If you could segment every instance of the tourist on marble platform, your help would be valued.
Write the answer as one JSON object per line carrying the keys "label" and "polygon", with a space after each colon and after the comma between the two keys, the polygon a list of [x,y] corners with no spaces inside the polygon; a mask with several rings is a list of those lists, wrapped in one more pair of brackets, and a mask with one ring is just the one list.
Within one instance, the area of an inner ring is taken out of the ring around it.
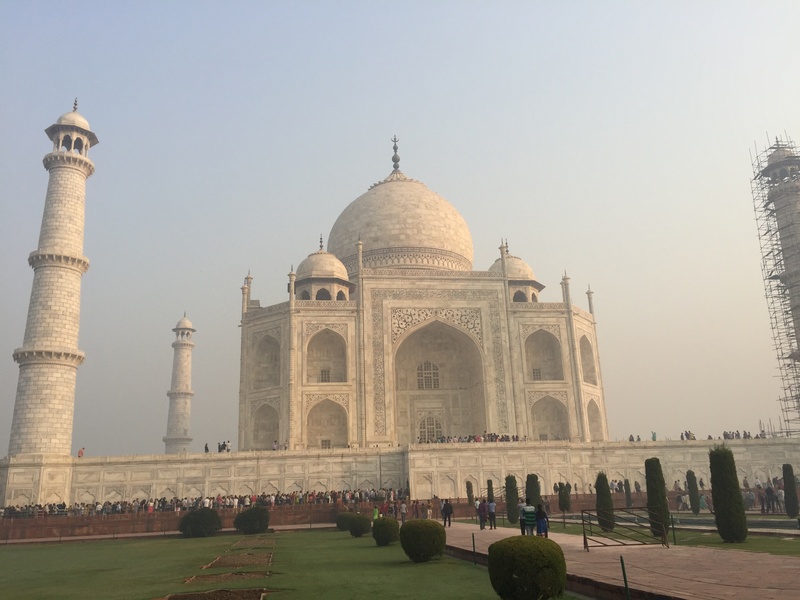
{"label": "tourist on marble platform", "polygon": [[446,499],[441,509],[441,512],[443,520],[443,525],[448,527],[452,525],[451,520],[453,512],[453,507],[450,503],[449,499]]}

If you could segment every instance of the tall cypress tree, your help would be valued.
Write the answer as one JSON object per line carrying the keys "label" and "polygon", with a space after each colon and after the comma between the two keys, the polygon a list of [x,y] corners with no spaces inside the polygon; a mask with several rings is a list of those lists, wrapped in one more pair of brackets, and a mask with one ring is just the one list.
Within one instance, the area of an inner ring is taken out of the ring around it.
{"label": "tall cypress tree", "polygon": [[686,474],[686,479],[690,502],[691,509],[694,515],[698,515],[700,510],[700,496],[696,476],[693,470],[688,470]]}
{"label": "tall cypress tree", "polygon": [[727,543],[740,543],[745,541],[747,536],[747,525],[740,486],[736,471],[735,461],[732,451],[724,445],[719,445],[709,450],[712,495],[716,527],[722,540]]}
{"label": "tall cypress tree", "polygon": [[623,484],[626,504],[626,508],[631,508],[633,505],[631,490],[631,486],[629,480],[625,479]]}
{"label": "tall cypress tree", "polygon": [[466,488],[467,498],[470,505],[474,507],[474,502],[475,498],[474,497],[473,486],[471,481],[467,481],[466,484]]}
{"label": "tall cypress tree", "polygon": [[508,521],[512,524],[517,524],[519,516],[517,508],[517,505],[519,501],[519,496],[516,479],[514,475],[508,475],[505,479],[506,510]]}
{"label": "tall cypress tree", "polygon": [[647,501],[647,506],[651,532],[656,537],[661,538],[665,538],[669,529],[669,521],[670,515],[666,491],[666,486],[659,459],[654,457],[645,460],[645,466]]}
{"label": "tall cypress tree", "polygon": [[536,506],[543,503],[541,495],[541,489],[539,480],[537,474],[528,474],[526,478],[526,499],[530,499],[533,506]]}
{"label": "tall cypress tree", "polygon": [[798,499],[796,481],[791,464],[783,464],[784,496],[785,509],[788,517],[792,518],[796,518],[800,513],[798,505]]}
{"label": "tall cypress tree", "polygon": [[607,477],[605,473],[601,471],[597,475],[595,483],[596,497],[596,510],[600,527],[605,531],[613,531],[615,524],[613,512],[614,507]]}
{"label": "tall cypress tree", "polygon": [[489,479],[488,481],[487,479],[487,501],[490,502],[494,502],[493,480]]}
{"label": "tall cypress tree", "polygon": [[558,497],[559,509],[562,513],[563,521],[566,526],[565,516],[566,512],[571,509],[571,505],[570,488],[566,485],[560,482],[558,485]]}

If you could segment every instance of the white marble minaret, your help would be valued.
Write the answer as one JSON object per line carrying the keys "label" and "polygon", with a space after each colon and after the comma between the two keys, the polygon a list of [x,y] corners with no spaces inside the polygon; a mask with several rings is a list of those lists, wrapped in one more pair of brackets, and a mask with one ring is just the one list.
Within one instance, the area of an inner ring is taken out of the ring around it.
{"label": "white marble minaret", "polygon": [[167,394],[170,400],[166,435],[163,439],[165,446],[165,454],[176,454],[187,451],[192,439],[189,435],[191,404],[193,393],[191,388],[192,352],[194,345],[192,341],[192,335],[195,330],[185,314],[173,330],[177,336],[172,345],[174,353],[171,388]]}
{"label": "white marble minaret", "polygon": [[20,369],[9,447],[9,455],[30,454],[69,454],[71,450],[77,369],[84,359],[84,355],[78,348],[81,280],[90,265],[83,251],[86,179],[94,173],[94,165],[88,157],[88,150],[99,142],[86,121],[78,112],[76,99],[73,111],[62,115],[55,124],[45,130],[53,145],[52,151],[42,161],[50,174],[38,246],[27,258],[34,274],[23,345],[12,354]]}

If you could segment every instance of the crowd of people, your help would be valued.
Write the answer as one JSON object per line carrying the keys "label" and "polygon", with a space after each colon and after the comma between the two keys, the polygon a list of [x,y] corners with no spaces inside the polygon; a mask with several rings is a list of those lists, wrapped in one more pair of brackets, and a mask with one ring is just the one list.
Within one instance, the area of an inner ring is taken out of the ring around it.
{"label": "crowd of people", "polygon": [[428,443],[435,443],[439,444],[446,443],[469,443],[492,442],[514,442],[527,441],[527,436],[523,436],[491,433],[484,432],[483,434],[479,434],[460,436],[443,436],[426,439],[417,436],[417,444]]}
{"label": "crowd of people", "polygon": [[[717,439],[766,439],[768,434],[763,430],[754,436],[748,431],[741,431],[743,432],[738,431],[724,431],[722,437],[718,437]],[[697,440],[696,434],[690,430],[684,430],[679,436],[681,441],[692,441]],[[641,436],[631,434],[627,437],[629,442],[641,442]],[[652,430],[651,435],[651,441],[656,441],[657,437],[656,432]],[[710,433],[706,440],[713,440],[714,438]]]}
{"label": "crowd of people", "polygon": [[96,517],[107,517],[111,515],[160,513],[161,512],[176,512],[205,507],[217,510],[243,510],[255,505],[268,507],[293,506],[308,506],[340,503],[346,506],[366,503],[387,502],[393,504],[399,499],[407,497],[408,491],[404,489],[382,488],[378,490],[372,489],[332,491],[296,491],[284,493],[263,493],[259,495],[220,495],[203,497],[142,499],[96,502],[54,503],[0,507],[0,518],[33,518],[53,516]]}

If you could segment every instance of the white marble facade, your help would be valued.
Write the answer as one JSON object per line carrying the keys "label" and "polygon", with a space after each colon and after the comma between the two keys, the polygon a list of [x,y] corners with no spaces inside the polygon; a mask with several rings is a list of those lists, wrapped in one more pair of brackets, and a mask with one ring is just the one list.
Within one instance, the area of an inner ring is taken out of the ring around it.
{"label": "white marble facade", "polygon": [[561,302],[538,302],[543,287],[525,261],[508,253],[507,243],[500,246],[500,258],[485,270],[472,270],[473,244],[467,223],[448,201],[400,172],[396,153],[392,173],[345,208],[331,230],[327,252],[321,248],[306,258],[290,276],[288,302],[263,308],[252,296],[253,278],[248,275],[243,286],[241,383],[239,409],[239,449],[248,450],[270,449],[274,446],[296,450],[403,446],[433,437],[491,433],[513,435],[532,441],[604,442],[608,436],[594,315],[571,304],[568,277],[562,279]]}

